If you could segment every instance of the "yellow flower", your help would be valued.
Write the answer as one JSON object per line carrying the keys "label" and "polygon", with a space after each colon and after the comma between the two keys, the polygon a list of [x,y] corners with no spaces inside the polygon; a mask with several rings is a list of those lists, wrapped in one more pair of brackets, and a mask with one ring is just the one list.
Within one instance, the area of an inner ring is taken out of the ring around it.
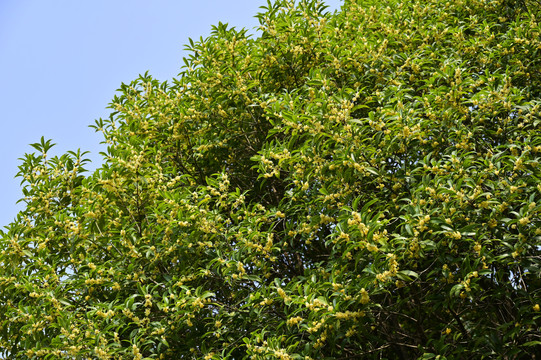
{"label": "yellow flower", "polygon": [[535,304],[533,307],[533,310],[537,312],[541,310],[539,309],[541,309],[539,304]]}
{"label": "yellow flower", "polygon": [[368,293],[363,287],[360,292],[361,294],[361,302],[362,304],[366,304],[370,301]]}
{"label": "yellow flower", "polygon": [[302,317],[298,316],[297,317],[291,318],[290,317],[287,321],[287,325],[289,326],[292,326],[297,324],[301,322],[303,319]]}
{"label": "yellow flower", "polygon": [[375,252],[379,250],[377,246],[371,243],[368,243],[366,246],[367,250],[371,252]]}

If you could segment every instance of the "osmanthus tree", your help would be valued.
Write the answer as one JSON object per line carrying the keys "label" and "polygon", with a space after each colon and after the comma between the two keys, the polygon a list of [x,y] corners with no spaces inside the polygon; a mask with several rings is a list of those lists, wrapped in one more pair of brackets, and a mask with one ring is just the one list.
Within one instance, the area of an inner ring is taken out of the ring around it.
{"label": "osmanthus tree", "polygon": [[11,359],[293,359],[530,358],[541,351],[541,16],[539,2],[503,0],[368,0],[346,1],[341,10],[331,15],[320,1],[271,2],[258,17],[261,25],[257,37],[219,23],[208,38],[189,44],[190,55],[176,80],[161,83],[147,74],[121,88],[111,104],[111,116],[94,124],[108,145],[101,168],[86,174],[84,153],[72,152],[49,159],[50,140],[32,144],[38,153],[26,155],[20,168],[25,208],[0,236],[0,354]]}

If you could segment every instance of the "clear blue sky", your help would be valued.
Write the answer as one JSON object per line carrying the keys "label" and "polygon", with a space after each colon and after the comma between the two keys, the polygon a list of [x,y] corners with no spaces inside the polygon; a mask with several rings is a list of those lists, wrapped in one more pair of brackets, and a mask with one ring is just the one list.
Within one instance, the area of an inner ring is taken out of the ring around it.
{"label": "clear blue sky", "polygon": [[[0,86],[0,133],[2,137],[0,144],[0,228],[10,223],[23,206],[14,204],[21,197],[20,180],[14,178],[23,155],[33,150],[28,144],[36,142],[43,136],[53,140],[57,145],[51,155],[59,155],[69,150],[89,150],[93,162],[90,171],[101,165],[101,136],[88,127],[95,119],[108,116],[107,106],[122,82],[129,83],[147,70],[158,80],[168,80],[178,75],[184,53],[183,48],[190,38],[208,37],[211,27],[220,21],[241,28],[254,29],[258,24],[254,17],[268,1],[264,0],[63,0],[0,0],[0,66],[2,70]],[[342,0],[324,0],[332,11],[342,5]]]}

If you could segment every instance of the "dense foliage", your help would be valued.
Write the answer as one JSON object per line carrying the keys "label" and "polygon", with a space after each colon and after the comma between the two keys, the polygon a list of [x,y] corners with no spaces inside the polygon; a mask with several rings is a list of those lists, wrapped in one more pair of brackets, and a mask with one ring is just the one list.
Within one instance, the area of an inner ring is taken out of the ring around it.
{"label": "dense foliage", "polygon": [[330,14],[320,2],[304,0],[296,4],[283,0],[270,3],[258,17],[261,25],[257,37],[219,23],[208,38],[189,44],[190,55],[176,80],[161,83],[147,74],[121,88],[111,104],[111,118],[96,120],[95,129],[102,132],[108,147],[102,167],[86,175],[84,153],[72,152],[49,159],[50,140],[32,144],[38,153],[26,155],[20,168],[25,208],[0,236],[0,353],[12,359],[299,359],[526,358],[540,353],[541,335],[541,23],[539,2],[503,0],[347,0],[340,12]]}

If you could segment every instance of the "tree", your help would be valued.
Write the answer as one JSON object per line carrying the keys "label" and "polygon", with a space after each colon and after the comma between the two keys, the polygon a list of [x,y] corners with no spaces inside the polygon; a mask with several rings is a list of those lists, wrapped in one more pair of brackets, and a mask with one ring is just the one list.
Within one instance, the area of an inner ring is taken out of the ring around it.
{"label": "tree", "polygon": [[202,359],[508,358],[531,358],[541,351],[541,217],[541,18],[535,1],[349,0],[333,15],[320,2],[305,0],[296,4],[282,0],[270,3],[258,17],[261,25],[259,38],[220,23],[208,38],[187,45],[190,54],[178,78],[169,85],[144,74],[128,85],[123,84],[110,105],[112,114],[92,125],[108,145],[101,168],[90,174],[85,173],[85,154],[79,151],[48,159],[52,141],[44,139],[32,145],[38,152],[26,155],[20,167],[25,208],[0,236],[0,352],[12,359]]}

